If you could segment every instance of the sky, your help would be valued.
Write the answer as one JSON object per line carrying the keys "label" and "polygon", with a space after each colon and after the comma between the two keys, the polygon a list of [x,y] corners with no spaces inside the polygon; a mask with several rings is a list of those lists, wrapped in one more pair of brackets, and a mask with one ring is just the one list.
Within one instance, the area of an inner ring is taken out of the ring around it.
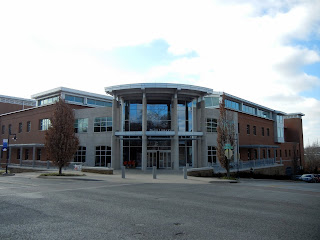
{"label": "sky", "polygon": [[306,114],[303,118],[304,132],[304,144],[308,145],[320,139],[320,0],[314,0],[181,0],[158,0],[75,1],[61,0],[49,1],[44,0],[36,1],[0,0],[0,95],[28,98],[33,94],[61,86],[105,95],[104,87],[122,84],[150,82],[154,83],[161,82],[189,84],[211,88],[215,91],[223,91],[273,109],[289,113],[300,112]]}

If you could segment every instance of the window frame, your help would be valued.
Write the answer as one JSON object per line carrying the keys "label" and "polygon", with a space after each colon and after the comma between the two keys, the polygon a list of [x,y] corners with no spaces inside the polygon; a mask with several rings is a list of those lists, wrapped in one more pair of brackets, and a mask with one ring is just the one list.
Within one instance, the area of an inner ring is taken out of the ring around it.
{"label": "window frame", "polygon": [[218,122],[218,120],[214,118],[207,118],[206,123],[206,128],[207,132],[217,132]]}

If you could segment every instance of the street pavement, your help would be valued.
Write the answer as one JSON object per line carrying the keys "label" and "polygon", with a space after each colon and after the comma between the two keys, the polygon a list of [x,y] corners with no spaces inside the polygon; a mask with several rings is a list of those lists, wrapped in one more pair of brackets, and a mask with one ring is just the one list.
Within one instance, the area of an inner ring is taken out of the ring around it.
{"label": "street pavement", "polygon": [[320,235],[320,184],[288,181],[245,179],[241,179],[237,184],[214,178],[201,178],[189,177],[185,180],[182,173],[159,171],[155,180],[151,172],[127,171],[125,179],[121,178],[121,172],[116,170],[114,175],[104,175],[88,173],[84,176],[74,177],[53,177],[39,178],[39,173],[23,173],[12,176],[0,177],[0,239],[183,239],[318,239]]}

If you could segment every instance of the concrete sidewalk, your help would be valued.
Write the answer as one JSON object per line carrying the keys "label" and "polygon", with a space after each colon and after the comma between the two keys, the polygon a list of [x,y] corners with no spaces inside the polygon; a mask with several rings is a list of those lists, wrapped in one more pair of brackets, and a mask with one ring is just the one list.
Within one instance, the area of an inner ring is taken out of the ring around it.
{"label": "concrete sidewalk", "polygon": [[[198,184],[221,183],[236,183],[237,181],[233,180],[229,180],[216,178],[212,177],[193,177],[189,176],[185,179],[182,171],[157,171],[156,178],[157,179],[153,179],[152,171],[130,170],[125,171],[125,178],[122,178],[122,174],[121,170],[114,170],[114,174],[110,175],[102,174],[77,171],[72,171],[68,170],[62,171],[62,173],[79,174],[85,174],[85,176],[50,176],[40,177],[43,178],[72,180],[93,181],[103,181],[123,183],[170,183],[193,184]],[[54,171],[44,171],[38,172],[32,172],[16,173],[16,175],[11,177],[26,177],[35,178],[39,177],[43,173],[51,173]]]}

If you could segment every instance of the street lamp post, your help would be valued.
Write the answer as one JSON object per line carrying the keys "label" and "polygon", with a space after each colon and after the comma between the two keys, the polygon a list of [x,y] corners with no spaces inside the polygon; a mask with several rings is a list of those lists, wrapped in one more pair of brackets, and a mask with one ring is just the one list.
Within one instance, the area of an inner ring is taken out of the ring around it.
{"label": "street lamp post", "polygon": [[8,174],[8,169],[9,155],[9,144],[10,140],[9,142],[10,136],[15,136],[12,138],[15,142],[17,138],[16,139],[16,134],[14,134],[8,133],[8,137],[7,148],[7,152],[6,167],[6,173],[4,174]]}

